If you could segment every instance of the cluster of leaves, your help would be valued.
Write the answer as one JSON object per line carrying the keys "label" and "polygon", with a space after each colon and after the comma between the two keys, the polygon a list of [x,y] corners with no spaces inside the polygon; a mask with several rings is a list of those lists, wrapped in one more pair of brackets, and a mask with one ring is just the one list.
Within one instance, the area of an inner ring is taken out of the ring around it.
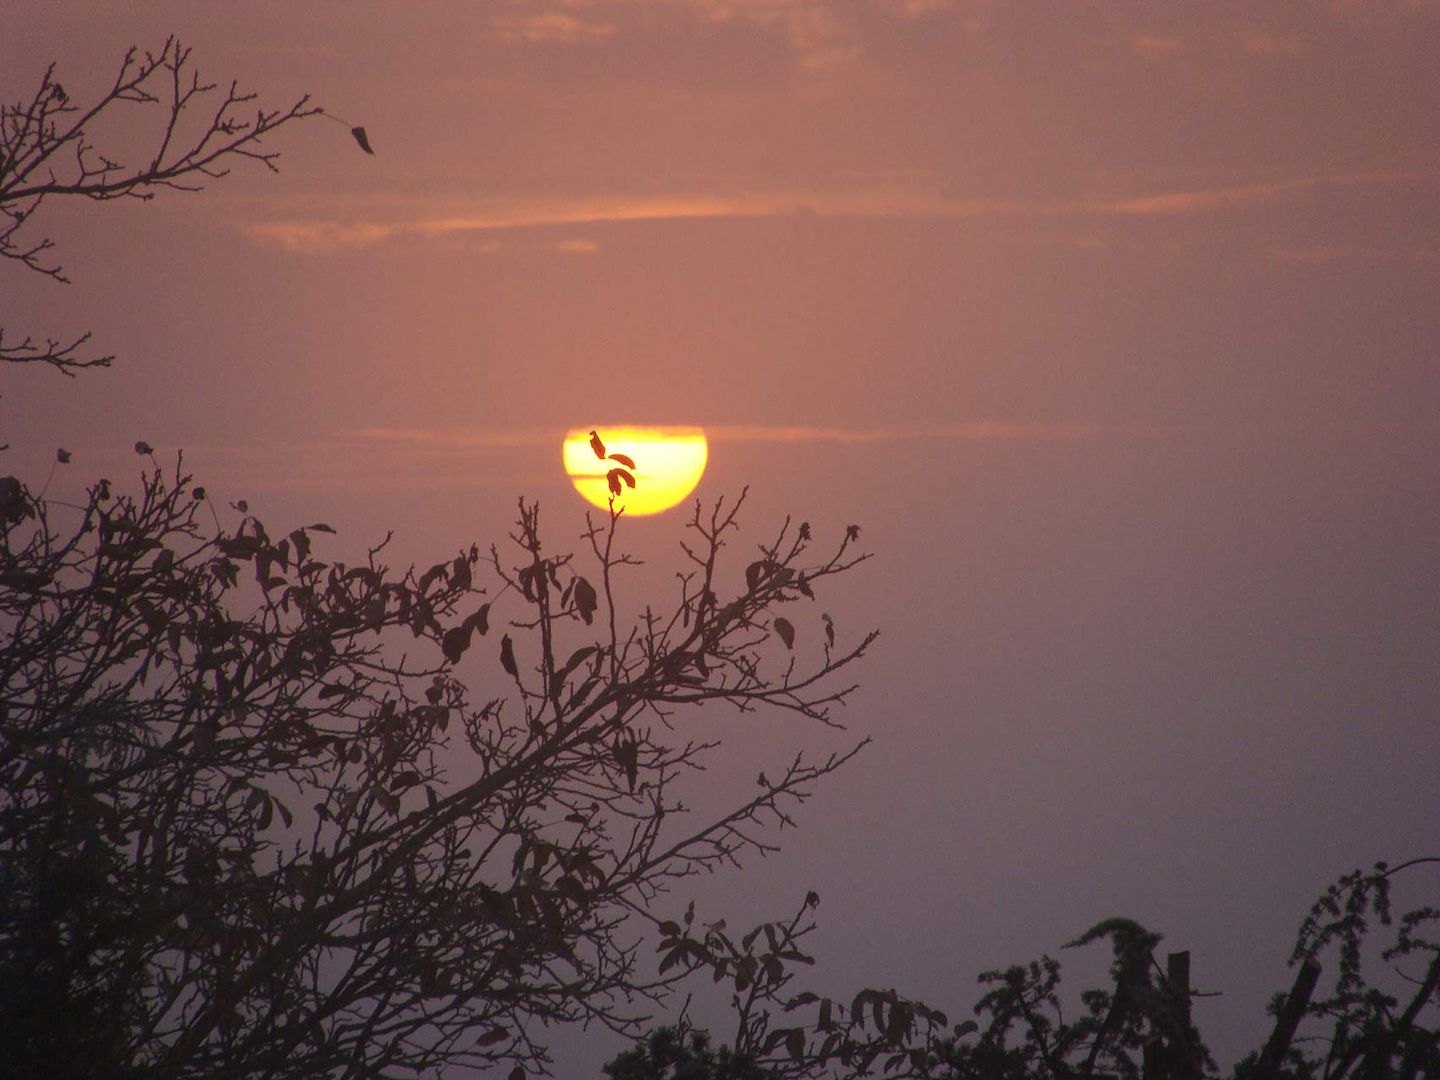
{"label": "cluster of leaves", "polygon": [[606,473],[607,486],[612,497],[619,498],[627,487],[631,489],[635,487],[634,471],[637,466],[632,458],[622,453],[608,453],[605,445],[598,432],[592,429],[590,433],[590,445],[597,458],[603,461],[615,461],[617,465],[609,468]]}
{"label": "cluster of leaves", "polygon": [[726,1047],[714,1048],[706,1032],[693,1030],[683,1022],[675,1027],[663,1027],[653,1032],[643,1041],[619,1055],[604,1067],[605,1076],[612,1080],[775,1080],[777,1073]]}
{"label": "cluster of leaves", "polygon": [[[1392,866],[1381,861],[1368,870],[1357,869],[1339,879],[1318,898],[1302,924],[1291,961],[1302,968],[1296,991],[1275,997],[1270,1010],[1277,1018],[1277,1030],[1309,1022],[1293,1045],[1271,1045],[1242,1062],[1236,1073],[1243,1080],[1263,1080],[1285,1072],[1297,1078],[1394,1077],[1440,1076],[1440,935],[1440,906],[1431,903],[1406,911],[1396,920],[1391,902],[1395,876],[1416,867],[1440,864],[1440,858],[1420,858]],[[1334,953],[1335,975],[1329,994],[1311,1001],[1310,992],[1318,980],[1321,958]],[[1394,929],[1393,938],[1377,953],[1371,935],[1375,925]],[[1391,970],[1383,980],[1370,977],[1371,967],[1384,964]]]}

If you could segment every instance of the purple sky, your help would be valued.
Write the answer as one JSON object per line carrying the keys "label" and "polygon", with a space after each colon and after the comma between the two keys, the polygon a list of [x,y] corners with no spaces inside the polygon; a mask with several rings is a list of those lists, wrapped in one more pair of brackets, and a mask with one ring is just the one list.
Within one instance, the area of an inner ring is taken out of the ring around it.
{"label": "purple sky", "polygon": [[[1435,852],[1440,793],[1440,63],[1440,6],[1433,3],[1101,4],[853,0],[499,0],[462,4],[26,4],[0,34],[0,89],[11,102],[32,90],[49,60],[74,99],[107,84],[125,48],[181,34],[204,75],[254,88],[273,106],[301,93],[369,131],[376,157],[360,155],[342,126],[315,120],[280,136],[281,174],[242,169],[204,193],[122,205],[50,205],[44,222],[75,284],[67,288],[0,266],[0,321],[41,335],[90,328],[117,366],[67,381],[49,371],[0,371],[3,468],[39,483],[60,445],[76,456],[51,489],[134,472],[136,438],[185,457],[218,500],[242,498],[277,528],[324,518],[341,528],[334,555],[353,558],[394,527],[397,558],[427,561],[502,537],[520,493],[541,499],[554,546],[573,544],[584,512],[558,465],[564,430],[618,421],[705,425],[712,440],[703,498],[751,487],[748,536],[759,542],[789,511],[832,533],[854,520],[877,557],[823,605],[844,630],[883,629],[846,722],[876,745],[808,804],[781,857],[707,886],[701,900],[741,923],[784,913],[812,886],[824,898],[816,980],[842,997],[862,984],[892,985],[957,1013],[975,997],[974,973],[1054,949],[1102,916],[1126,913],[1193,951],[1201,1024],[1223,1062],[1261,1041],[1299,917],[1328,880],[1357,864]],[[727,768],[743,783],[779,747],[820,734],[737,723]],[[675,567],[682,514],[632,522],[627,536],[662,583]]]}

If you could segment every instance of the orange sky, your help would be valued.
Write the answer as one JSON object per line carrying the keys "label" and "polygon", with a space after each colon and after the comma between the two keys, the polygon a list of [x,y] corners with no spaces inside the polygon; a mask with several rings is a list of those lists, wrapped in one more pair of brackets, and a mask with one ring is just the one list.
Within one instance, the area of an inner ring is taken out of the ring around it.
{"label": "orange sky", "polygon": [[[278,522],[331,519],[351,557],[395,526],[399,553],[418,559],[502,536],[519,493],[541,498],[557,546],[579,535],[583,507],[558,466],[560,436],[603,419],[706,426],[712,438],[704,498],[749,487],[756,540],[788,511],[834,529],[856,520],[879,558],[828,605],[840,624],[885,632],[849,721],[878,740],[867,761],[817,796],[783,857],[748,874],[743,898],[760,918],[814,885],[823,897],[825,977],[894,985],[953,1009],[974,997],[970,973],[1053,949],[1101,916],[1129,913],[1193,950],[1221,1060],[1262,1038],[1265,996],[1285,984],[1286,941],[1315,890],[1352,865],[1433,847],[1440,563],[1440,5],[1428,2],[1008,4],[960,0],[581,0],[439,4],[198,5],[25,4],[0,37],[0,91],[19,99],[51,61],[74,99],[107,82],[125,47],[182,35],[205,75],[253,88],[274,105],[302,92],[369,133],[377,155],[360,154],[342,126],[315,120],[280,137],[281,173],[242,169],[201,195],[46,209],[70,288],[0,267],[0,317],[41,335],[91,327],[117,367],[66,381],[50,371],[0,371],[5,470],[40,479],[61,444],[76,456],[57,486],[134,469],[133,440],[185,453],[205,484]],[[681,520],[667,515],[634,524],[633,543],[666,579]]]}

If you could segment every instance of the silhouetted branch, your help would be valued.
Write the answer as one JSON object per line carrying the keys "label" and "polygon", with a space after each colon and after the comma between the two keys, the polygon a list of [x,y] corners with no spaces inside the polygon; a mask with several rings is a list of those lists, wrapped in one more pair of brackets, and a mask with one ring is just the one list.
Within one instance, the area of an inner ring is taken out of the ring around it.
{"label": "silhouetted branch", "polygon": [[[190,62],[190,50],[171,37],[157,53],[128,50],[110,87],[91,105],[76,104],[48,67],[32,97],[0,106],[0,257],[13,260],[29,271],[62,283],[69,280],[53,256],[53,240],[30,232],[35,215],[49,199],[77,196],[94,200],[122,198],[151,199],[159,189],[198,191],[206,181],[226,176],[233,160],[251,160],[275,171],[278,152],[264,147],[264,138],[286,124],[321,113],[305,96],[286,107],[269,109],[254,104],[258,97],[232,84],[222,92],[216,83],[202,82]],[[89,339],[88,332],[67,344],[49,338],[44,346],[26,335],[19,344],[0,349],[0,361],[45,364],[66,373],[109,364],[111,356],[84,358],[78,351]],[[94,134],[97,125],[132,107],[154,111],[159,121],[149,138],[127,162],[121,151],[100,145]]]}

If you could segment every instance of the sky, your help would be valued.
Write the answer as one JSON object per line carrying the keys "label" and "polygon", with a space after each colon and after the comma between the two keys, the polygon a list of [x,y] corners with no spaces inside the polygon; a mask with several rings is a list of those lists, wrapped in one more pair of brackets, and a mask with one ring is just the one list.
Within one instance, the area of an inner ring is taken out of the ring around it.
{"label": "sky", "polygon": [[[816,979],[842,998],[862,985],[891,986],[962,1015],[979,971],[1053,951],[1104,916],[1130,915],[1192,952],[1199,1022],[1222,1063],[1260,1044],[1300,918],[1324,885],[1353,866],[1437,852],[1440,591],[1440,5],[1430,2],[994,3],[983,0],[596,0],[225,5],[24,4],[0,34],[0,92],[11,102],[32,91],[48,62],[76,100],[107,85],[125,49],[182,37],[201,73],[283,105],[305,93],[345,123],[308,122],[276,135],[280,173],[241,168],[199,194],[168,193],[150,203],[49,204],[42,224],[73,282],[66,286],[0,266],[0,322],[44,335],[89,329],[116,365],[69,380],[51,371],[0,371],[0,468],[40,482],[61,445],[75,456],[51,493],[136,472],[135,439],[184,458],[217,501],[242,498],[275,528],[329,520],[337,557],[356,558],[391,529],[396,560],[426,562],[504,537],[520,495],[539,499],[555,547],[577,543],[585,508],[559,468],[564,431],[627,422],[704,426],[711,439],[702,499],[747,493],[746,541],[761,542],[790,514],[833,537],[855,522],[874,557],[823,600],[842,633],[883,632],[843,720],[875,743],[805,806],[781,853],[697,894],[740,924],[787,913],[808,888],[822,895]],[[635,584],[638,605],[678,567],[683,511],[628,522],[624,537],[649,563]],[[835,735],[736,722],[719,777],[737,777],[785,744],[835,744]],[[350,123],[367,127],[373,158],[350,142]]]}

